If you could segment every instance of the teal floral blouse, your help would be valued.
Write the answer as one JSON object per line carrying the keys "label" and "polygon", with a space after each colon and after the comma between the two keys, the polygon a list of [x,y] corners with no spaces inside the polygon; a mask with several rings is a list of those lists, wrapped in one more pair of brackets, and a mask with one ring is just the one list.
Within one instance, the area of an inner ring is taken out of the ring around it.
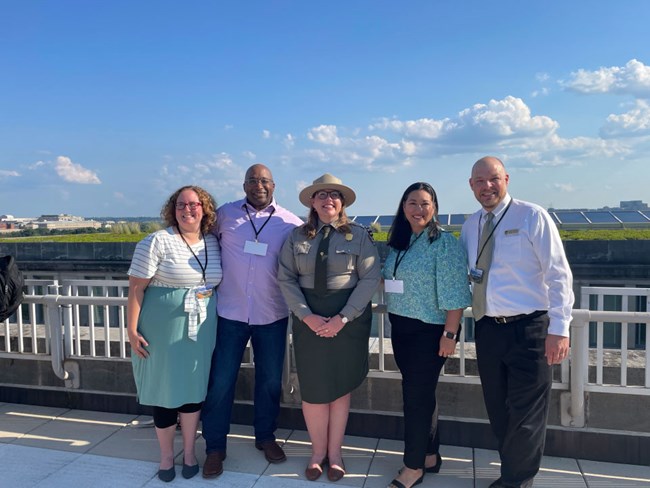
{"label": "teal floral blouse", "polygon": [[427,323],[444,324],[447,310],[465,308],[471,305],[471,298],[467,268],[467,259],[464,249],[452,234],[442,232],[438,239],[430,243],[426,234],[417,239],[415,234],[411,234],[411,246],[407,252],[400,252],[400,261],[394,277],[395,264],[398,254],[396,250],[391,248],[385,262],[382,273],[385,280],[395,279],[403,281],[403,294],[385,293],[387,308],[390,313],[420,320]]}

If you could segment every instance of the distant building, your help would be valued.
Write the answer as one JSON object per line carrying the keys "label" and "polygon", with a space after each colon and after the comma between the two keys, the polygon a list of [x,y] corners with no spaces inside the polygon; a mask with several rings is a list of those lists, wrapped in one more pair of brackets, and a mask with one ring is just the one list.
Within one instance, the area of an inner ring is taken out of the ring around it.
{"label": "distant building", "polygon": [[0,215],[0,230],[40,229],[54,229],[71,230],[85,228],[90,228],[97,229],[103,227],[103,224],[94,220],[86,220],[82,217],[65,214],[44,214],[37,218],[17,218],[11,215]]}

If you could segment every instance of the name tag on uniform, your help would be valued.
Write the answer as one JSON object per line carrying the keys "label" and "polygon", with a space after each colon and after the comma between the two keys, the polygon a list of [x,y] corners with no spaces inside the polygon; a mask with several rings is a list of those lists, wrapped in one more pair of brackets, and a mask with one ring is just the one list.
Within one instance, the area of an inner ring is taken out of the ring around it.
{"label": "name tag on uniform", "polygon": [[391,279],[393,280],[385,280],[384,285],[385,292],[391,293],[402,294],[404,293],[404,284],[403,280],[397,280]]}
{"label": "name tag on uniform", "polygon": [[246,253],[261,256],[266,256],[268,244],[254,241],[245,241],[244,253]]}

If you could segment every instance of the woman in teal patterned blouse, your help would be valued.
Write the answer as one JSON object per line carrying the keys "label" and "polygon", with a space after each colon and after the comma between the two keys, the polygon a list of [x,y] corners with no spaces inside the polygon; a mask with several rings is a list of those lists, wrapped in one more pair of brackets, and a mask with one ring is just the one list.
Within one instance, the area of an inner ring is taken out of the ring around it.
{"label": "woman in teal patterned blouse", "polygon": [[429,183],[420,182],[410,185],[404,192],[389,234],[388,244],[390,248],[383,270],[387,304],[392,330],[391,334],[394,356],[402,375],[404,422],[404,466],[390,486],[397,488],[409,488],[421,483],[425,473],[439,473],[442,461],[438,452],[439,442],[437,423],[436,389],[440,372],[447,358],[455,352],[463,310],[471,304],[465,252],[454,236],[443,231],[437,222],[438,204],[436,193]]}

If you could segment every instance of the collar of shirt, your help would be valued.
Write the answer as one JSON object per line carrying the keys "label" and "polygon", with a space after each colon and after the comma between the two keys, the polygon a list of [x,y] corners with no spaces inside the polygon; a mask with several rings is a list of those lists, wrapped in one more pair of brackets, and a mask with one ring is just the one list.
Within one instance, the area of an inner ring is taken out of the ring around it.
{"label": "collar of shirt", "polygon": [[[495,208],[492,212],[494,216],[494,222],[497,222],[505,209],[512,199],[510,195],[507,192],[503,199]],[[485,222],[488,211],[482,208],[481,217],[481,226]]]}
{"label": "collar of shirt", "polygon": [[336,229],[342,225],[339,219],[336,220],[328,224],[323,223],[319,219],[318,223],[317,234],[321,231],[324,226],[328,225]]}
{"label": "collar of shirt", "polygon": [[241,208],[245,210],[247,206],[250,213],[269,212],[273,210],[277,210],[277,204],[275,198],[273,198],[269,205],[263,209],[259,210],[254,207],[248,202],[245,197],[241,202]]}

